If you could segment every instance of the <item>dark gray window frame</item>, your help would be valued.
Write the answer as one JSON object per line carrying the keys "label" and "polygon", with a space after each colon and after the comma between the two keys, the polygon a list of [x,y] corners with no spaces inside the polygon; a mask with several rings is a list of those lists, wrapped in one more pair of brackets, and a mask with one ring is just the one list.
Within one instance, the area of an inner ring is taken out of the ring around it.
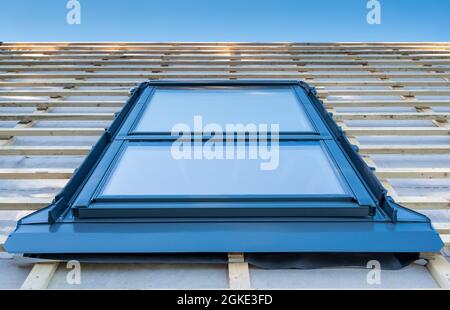
{"label": "dark gray window frame", "polygon": [[[336,142],[331,132],[323,118],[298,84],[293,82],[195,82],[191,83],[175,82],[163,82],[146,88],[119,127],[112,143],[105,152],[73,204],[72,209],[75,216],[83,218],[109,217],[113,218],[124,217],[154,217],[158,218],[173,217],[278,217],[295,216],[352,217],[372,216],[375,210],[376,201],[343,151]],[[197,87],[218,86],[229,86],[244,87],[248,86],[271,87],[283,86],[291,87],[317,133],[291,132],[280,132],[280,144],[291,143],[300,143],[307,141],[317,141],[326,149],[329,156],[337,168],[346,188],[351,192],[346,195],[270,195],[252,196],[248,195],[198,196],[102,196],[101,191],[108,177],[127,145],[134,144],[146,144],[161,145],[175,140],[169,133],[151,133],[137,134],[133,132],[134,126],[138,123],[157,88],[172,87]],[[190,208],[185,204],[194,202],[198,203],[196,208]]]}

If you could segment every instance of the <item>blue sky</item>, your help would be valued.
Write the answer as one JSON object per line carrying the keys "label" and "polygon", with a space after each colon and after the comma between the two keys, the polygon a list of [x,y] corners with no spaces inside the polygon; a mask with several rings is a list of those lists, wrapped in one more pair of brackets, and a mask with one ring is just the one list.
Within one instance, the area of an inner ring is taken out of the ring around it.
{"label": "blue sky", "polygon": [[344,41],[450,41],[450,0],[380,0],[382,9],[382,25],[369,25],[366,21],[367,10],[366,5],[368,0],[128,0],[78,0],[81,4],[81,25],[67,25],[66,20],[66,4],[68,0],[0,0],[0,41],[245,41],[249,42],[266,41],[307,41],[311,42]]}

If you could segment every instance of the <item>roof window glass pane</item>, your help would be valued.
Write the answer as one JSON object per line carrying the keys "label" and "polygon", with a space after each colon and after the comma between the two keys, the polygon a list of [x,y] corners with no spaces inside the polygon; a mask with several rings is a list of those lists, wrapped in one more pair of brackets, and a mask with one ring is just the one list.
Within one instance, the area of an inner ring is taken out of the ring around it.
{"label": "roof window glass pane", "polygon": [[[172,156],[170,145],[130,145],[122,152],[103,189],[102,195],[144,196],[157,195],[272,195],[343,195],[347,193],[346,187],[333,162],[319,142],[305,142],[301,144],[280,145],[278,159],[273,159],[272,163],[278,165],[274,170],[261,170],[262,160],[248,159],[220,159],[206,160],[183,159],[177,160]],[[238,146],[236,149],[246,146]]]}
{"label": "roof window glass pane", "polygon": [[193,127],[194,116],[201,116],[203,124],[218,124],[225,130],[227,124],[268,124],[278,124],[280,132],[314,132],[313,126],[291,87],[281,86],[277,87],[201,87],[157,88],[137,125],[133,131],[135,133],[152,133],[171,132],[174,125],[179,124],[186,124]]}

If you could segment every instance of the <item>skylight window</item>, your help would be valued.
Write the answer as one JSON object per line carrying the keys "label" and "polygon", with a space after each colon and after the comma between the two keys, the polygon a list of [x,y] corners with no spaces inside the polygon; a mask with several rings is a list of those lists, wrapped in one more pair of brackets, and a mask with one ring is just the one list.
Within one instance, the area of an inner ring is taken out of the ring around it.
{"label": "skylight window", "polygon": [[33,254],[102,253],[170,253],[265,252],[437,252],[443,244],[427,217],[402,207],[395,203],[328,113],[308,85],[295,81],[196,81],[182,82],[158,81],[141,84],[62,191],[50,206],[23,218],[4,246],[9,252]]}

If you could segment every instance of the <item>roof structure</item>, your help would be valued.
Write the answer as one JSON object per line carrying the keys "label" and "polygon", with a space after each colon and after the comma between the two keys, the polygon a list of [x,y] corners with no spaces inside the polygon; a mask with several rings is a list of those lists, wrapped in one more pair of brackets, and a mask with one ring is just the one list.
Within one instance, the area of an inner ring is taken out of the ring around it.
{"label": "roof structure", "polygon": [[[450,240],[449,228],[450,186],[449,179],[450,128],[448,120],[450,112],[450,43],[324,43],[316,44],[294,43],[1,43],[0,48],[0,154],[1,158],[0,177],[0,227],[4,238],[15,226],[15,221],[27,211],[36,210],[49,204],[78,166],[130,94],[130,89],[145,80],[186,79],[220,79],[239,80],[286,79],[303,80],[316,87],[319,96],[368,164],[374,168],[377,175],[398,203],[428,215],[448,247]],[[258,271],[253,271],[251,280],[248,265],[241,254],[229,254],[229,285],[233,287],[245,286],[260,287],[257,283]],[[55,272],[57,277],[61,275],[57,263],[36,264],[23,286],[52,286],[50,279]],[[429,260],[427,267],[439,285],[444,287],[449,285],[449,264],[443,255],[426,256]],[[89,272],[95,274],[100,267]],[[405,271],[401,277],[409,277]],[[280,276],[272,273],[273,279]]]}

